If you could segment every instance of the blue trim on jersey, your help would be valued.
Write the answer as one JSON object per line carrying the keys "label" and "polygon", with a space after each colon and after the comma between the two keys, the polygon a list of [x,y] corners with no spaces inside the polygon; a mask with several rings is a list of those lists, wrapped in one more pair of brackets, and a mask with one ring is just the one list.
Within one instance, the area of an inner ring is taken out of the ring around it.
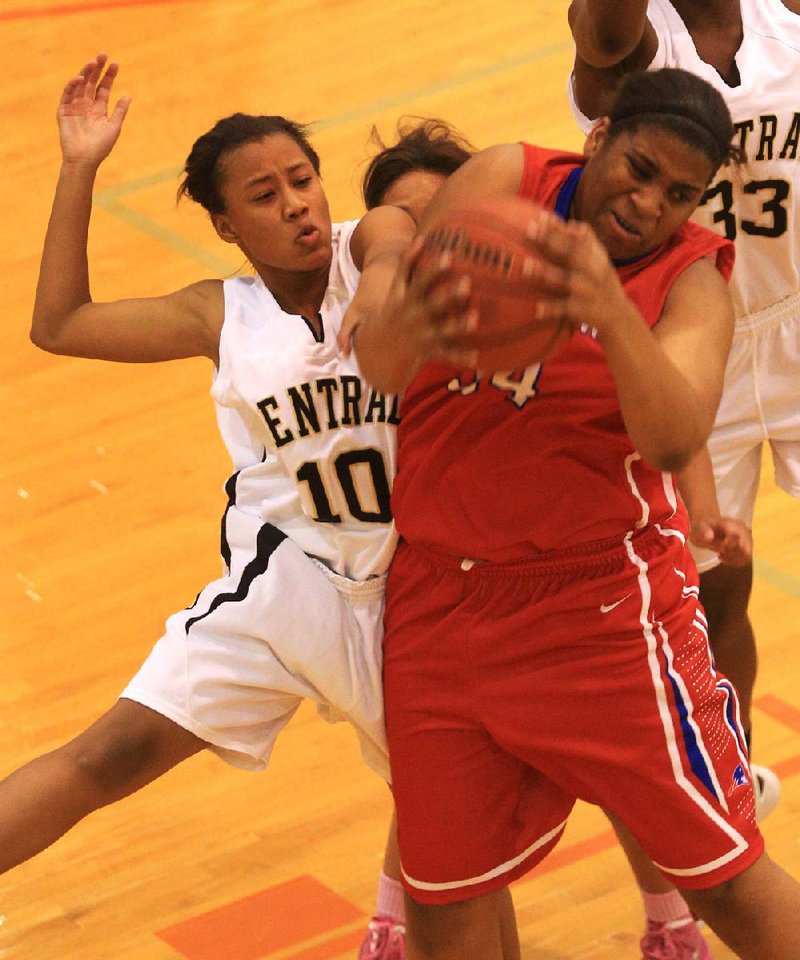
{"label": "blue trim on jersey", "polygon": [[736,719],[736,712],[734,704],[736,703],[736,696],[732,684],[728,681],[719,681],[716,685],[718,689],[723,689],[727,695],[725,710],[725,720],[736,740],[740,754],[745,757],[749,757],[749,749],[747,744],[743,737],[740,727]]}
{"label": "blue trim on jersey", "polygon": [[[570,219],[570,208],[581,177],[585,169],[582,165],[572,170],[562,185],[557,196],[554,210],[556,214],[566,221]],[[647,253],[633,257],[622,259],[611,259],[615,268],[632,264],[647,257],[651,253]]]}
{"label": "blue trim on jersey", "polygon": [[271,524],[267,523],[262,526],[257,536],[255,557],[244,567],[240,581],[235,591],[227,593],[219,594],[214,598],[206,612],[188,620],[185,625],[185,631],[187,636],[192,625],[208,616],[222,604],[228,602],[239,602],[245,599],[254,580],[259,576],[266,572],[272,555],[283,541],[287,539],[287,535]]}
{"label": "blue trim on jersey", "polygon": [[578,185],[584,169],[582,165],[571,171],[558,193],[555,205],[555,213],[565,221],[569,220],[569,211]]}
{"label": "blue trim on jersey", "polygon": [[696,735],[688,720],[688,711],[677,682],[670,671],[668,663],[666,671],[672,688],[679,718],[684,745],[692,771],[697,778],[707,789],[713,798],[718,801],[719,797],[707,764],[700,750]]}

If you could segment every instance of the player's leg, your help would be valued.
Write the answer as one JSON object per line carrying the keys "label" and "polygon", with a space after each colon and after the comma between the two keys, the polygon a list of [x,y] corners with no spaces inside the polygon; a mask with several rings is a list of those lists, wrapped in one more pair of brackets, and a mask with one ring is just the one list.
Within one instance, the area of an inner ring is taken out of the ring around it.
{"label": "player's leg", "polygon": [[746,734],[750,732],[752,695],[757,671],[757,656],[755,636],[748,614],[748,606],[751,594],[753,573],[752,565],[737,568],[720,565],[700,573],[700,598],[708,620],[709,639],[713,650],[717,669],[728,677],[736,688],[739,699],[742,723]]}
{"label": "player's leg", "polygon": [[[755,639],[747,612],[753,568],[733,568],[719,565],[717,556],[709,551],[691,548],[700,571],[700,597],[707,615],[709,640],[718,670],[729,678],[737,690],[745,734],[749,744],[751,703],[757,663]],[[711,954],[685,900],[652,863],[632,835],[611,818],[639,887],[646,919],[646,927],[641,944],[643,958],[660,957],[666,949],[665,941],[677,952],[685,941],[701,959]],[[759,478],[762,441],[751,423],[738,425],[729,424],[724,434],[732,438],[724,446],[718,441],[713,445],[718,492],[723,515],[740,517],[750,524]],[[780,793],[779,781],[768,768],[755,766],[751,769],[758,817],[766,816],[774,806]],[[720,415],[730,420],[739,417],[741,413],[723,408]]]}
{"label": "player's leg", "polygon": [[645,931],[640,943],[642,960],[657,960],[672,955],[678,958],[685,956],[698,960],[711,960],[710,950],[688,904],[680,891],[658,870],[628,829],[618,818],[606,812],[628,861],[640,890],[645,914]]}
{"label": "player's leg", "polygon": [[85,731],[65,745],[26,764],[0,783],[0,871],[5,871],[42,851],[89,813],[133,793],[204,747],[203,741],[165,717],[137,703],[122,699]]}
{"label": "player's leg", "polygon": [[406,906],[409,923],[407,946],[408,960],[520,960],[520,950],[509,890],[501,889],[472,899],[448,904],[421,904],[409,897]]}
{"label": "player's leg", "polygon": [[765,853],[758,860],[740,874],[715,887],[703,890],[685,890],[684,895],[697,914],[707,921],[717,935],[743,960],[796,960],[800,955],[800,884],[774,863]]}
{"label": "player's leg", "polygon": [[[489,604],[495,581],[485,582],[477,571],[472,577],[456,562],[438,561],[401,544],[388,579],[384,675],[388,731],[405,887],[413,900],[407,901],[408,957],[422,960],[433,957],[443,960],[504,960],[520,956],[508,885],[545,856],[559,838],[575,798],[498,745],[483,723],[482,698],[476,694],[476,675],[483,676],[483,652],[469,646],[470,656],[464,656],[465,640],[486,622],[493,624],[498,611],[509,612],[503,597]],[[527,613],[531,590],[519,588],[517,577],[509,575],[498,590],[510,583],[520,595],[513,598]]]}
{"label": "player's leg", "polygon": [[[634,833],[644,849],[665,874],[683,889],[689,905],[745,960],[766,956],[780,960],[800,956],[800,935],[797,930],[800,907],[800,885],[763,855],[763,841],[755,824],[753,795],[735,695],[730,681],[714,670],[706,647],[701,612],[691,600],[691,589],[679,596],[670,580],[681,567],[681,560],[668,554],[648,558],[648,579],[652,593],[653,630],[646,657],[651,676],[638,678],[635,670],[623,672],[621,662],[617,676],[626,678],[627,692],[618,694],[618,710],[623,716],[636,714],[639,738],[650,746],[637,769],[637,781],[624,789],[624,770],[604,778],[596,771],[586,782]],[[690,586],[690,569],[684,567],[679,579]],[[617,738],[611,717],[605,733]],[[615,765],[625,758],[621,751]],[[586,776],[592,770],[574,772]]]}
{"label": "player's leg", "polygon": [[[787,395],[784,385],[792,380],[797,361],[797,320],[787,323],[783,304],[771,320],[772,307],[738,327],[727,363],[723,396],[709,443],[721,515],[738,518],[751,527],[759,485],[764,437],[770,437],[778,482],[795,477],[800,485],[800,443],[781,445],[780,438],[800,437],[795,398]],[[712,552],[692,549],[700,574],[700,599],[708,618],[709,639],[718,669],[731,680],[738,694],[743,727],[750,749],[752,724],[751,707],[758,666],[757,641],[748,611],[753,579],[752,564],[742,568],[723,567]],[[775,774],[766,767],[752,765],[758,819],[766,817],[778,802],[781,787]]]}
{"label": "player's leg", "polygon": [[405,910],[405,897],[401,880],[401,869],[397,837],[396,815],[393,813],[386,844],[383,863],[378,883],[375,912],[368,925],[367,933],[359,951],[358,960],[402,960],[405,956],[406,919]]}

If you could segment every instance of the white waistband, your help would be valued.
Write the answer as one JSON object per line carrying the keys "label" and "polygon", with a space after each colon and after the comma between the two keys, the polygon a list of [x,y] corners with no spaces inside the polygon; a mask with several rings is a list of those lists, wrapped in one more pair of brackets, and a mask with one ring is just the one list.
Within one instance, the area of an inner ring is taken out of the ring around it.
{"label": "white waistband", "polygon": [[766,327],[779,325],[791,318],[800,318],[800,291],[796,291],[785,298],[756,312],[736,318],[734,338],[750,336]]}
{"label": "white waistband", "polygon": [[380,597],[385,592],[386,574],[372,577],[364,581],[353,581],[333,571],[316,557],[309,557],[315,564],[328,578],[340,594],[352,599],[369,600]]}

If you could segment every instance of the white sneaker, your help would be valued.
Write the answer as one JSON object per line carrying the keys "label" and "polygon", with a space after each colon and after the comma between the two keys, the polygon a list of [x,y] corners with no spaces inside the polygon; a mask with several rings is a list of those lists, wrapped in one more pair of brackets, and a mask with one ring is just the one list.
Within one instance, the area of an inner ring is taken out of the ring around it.
{"label": "white sneaker", "polygon": [[755,799],[756,817],[758,821],[764,820],[772,811],[779,801],[781,790],[780,781],[777,775],[769,768],[751,763],[750,770],[752,777]]}

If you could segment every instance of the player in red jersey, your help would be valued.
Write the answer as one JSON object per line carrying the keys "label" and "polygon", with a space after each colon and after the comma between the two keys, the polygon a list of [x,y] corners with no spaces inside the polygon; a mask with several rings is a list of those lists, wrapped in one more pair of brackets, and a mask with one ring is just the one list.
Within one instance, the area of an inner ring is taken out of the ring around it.
{"label": "player in red jersey", "polygon": [[694,910],[745,960],[800,957],[800,886],[768,858],[756,823],[746,753],[733,686],[712,665],[695,569],[687,548],[688,521],[672,477],[704,444],[714,421],[732,329],[732,307],[725,283],[734,253],[729,243],[686,221],[718,166],[728,158],[732,129],[727,107],[707,83],[681,70],[628,76],[612,109],[586,142],[588,158],[518,144],[491,148],[466,163],[435,197],[421,227],[449,205],[486,195],[528,197],[555,212],[532,218],[531,246],[539,255],[542,293],[534,312],[544,322],[565,319],[575,328],[571,343],[560,355],[522,371],[488,374],[473,370],[467,283],[448,281],[447,266],[397,279],[394,307],[356,328],[355,345],[364,374],[382,390],[405,388],[393,509],[402,540],[389,574],[384,675],[388,734],[408,913],[410,960],[514,960],[520,948],[502,932],[501,904],[505,886],[541,860],[558,841],[576,797],[604,806],[626,824],[666,875],[682,888]]}

